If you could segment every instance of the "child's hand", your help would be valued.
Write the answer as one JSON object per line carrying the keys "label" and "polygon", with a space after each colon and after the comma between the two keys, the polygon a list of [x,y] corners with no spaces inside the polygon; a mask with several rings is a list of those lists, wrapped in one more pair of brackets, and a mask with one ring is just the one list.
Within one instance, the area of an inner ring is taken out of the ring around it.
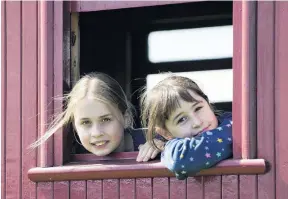
{"label": "child's hand", "polygon": [[[154,159],[161,151],[153,146],[153,145],[148,142],[147,142],[143,145],[139,145],[139,152],[136,161],[141,162],[143,161],[144,162],[148,161],[150,159]],[[163,149],[163,148],[165,144],[164,142],[160,140],[154,139],[154,142],[158,148]]]}

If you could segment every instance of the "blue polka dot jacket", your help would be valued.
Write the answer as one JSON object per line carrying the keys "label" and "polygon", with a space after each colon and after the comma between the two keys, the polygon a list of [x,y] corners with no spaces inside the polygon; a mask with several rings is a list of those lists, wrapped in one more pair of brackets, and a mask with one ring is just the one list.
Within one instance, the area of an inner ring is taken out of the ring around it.
{"label": "blue polka dot jacket", "polygon": [[232,125],[233,125],[231,113],[226,112],[222,114],[218,118],[219,124],[217,128],[212,130],[207,131],[195,137],[191,138],[177,138],[170,140],[165,144],[165,148],[161,155],[161,162],[171,171],[175,174],[177,179],[182,180],[186,179],[189,176],[194,175],[200,171],[211,167],[215,165],[221,161],[228,158],[232,156]]}

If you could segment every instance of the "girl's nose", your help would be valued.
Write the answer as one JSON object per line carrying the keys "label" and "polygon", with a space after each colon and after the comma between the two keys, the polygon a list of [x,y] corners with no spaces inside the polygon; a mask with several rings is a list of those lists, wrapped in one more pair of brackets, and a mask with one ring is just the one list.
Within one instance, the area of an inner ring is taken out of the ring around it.
{"label": "girl's nose", "polygon": [[95,137],[96,138],[101,136],[105,134],[104,133],[102,129],[99,125],[93,125],[93,127],[91,129],[91,137]]}
{"label": "girl's nose", "polygon": [[193,123],[192,128],[195,129],[201,127],[203,122],[202,121],[200,118],[196,117],[193,118]]}

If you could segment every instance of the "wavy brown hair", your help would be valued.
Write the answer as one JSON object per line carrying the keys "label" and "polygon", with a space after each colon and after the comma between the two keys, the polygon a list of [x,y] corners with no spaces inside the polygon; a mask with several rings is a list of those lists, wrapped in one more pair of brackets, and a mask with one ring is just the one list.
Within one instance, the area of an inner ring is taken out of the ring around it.
{"label": "wavy brown hair", "polygon": [[179,99],[189,102],[196,102],[197,100],[192,97],[188,91],[190,90],[194,92],[206,100],[209,105],[216,115],[219,114],[210,103],[208,98],[194,81],[187,77],[171,75],[158,83],[155,87],[148,91],[146,90],[141,96],[141,117],[142,125],[148,128],[146,133],[146,137],[147,141],[153,144],[153,146],[157,148],[153,140],[156,135],[156,126],[166,130],[165,123],[174,110],[180,106]]}

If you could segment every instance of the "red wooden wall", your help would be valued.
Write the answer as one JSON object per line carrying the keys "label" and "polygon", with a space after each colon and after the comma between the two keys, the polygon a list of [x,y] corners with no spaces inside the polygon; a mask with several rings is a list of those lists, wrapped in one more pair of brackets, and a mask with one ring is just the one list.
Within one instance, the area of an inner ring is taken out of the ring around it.
{"label": "red wooden wall", "polygon": [[[257,18],[257,104],[257,157],[266,159],[271,165],[271,170],[265,175],[236,176],[238,175],[206,177],[191,177],[184,181],[179,181],[174,178],[155,178],[96,180],[62,182],[36,183],[31,182],[27,176],[27,170],[37,165],[39,155],[35,151],[29,152],[26,148],[36,137],[39,131],[38,113],[40,112],[39,95],[40,54],[41,45],[40,41],[39,6],[37,2],[16,2],[2,1],[1,29],[2,33],[1,87],[2,91],[1,106],[2,113],[1,146],[1,177],[2,199],[30,199],[37,198],[54,199],[109,198],[139,198],[143,199],[158,198],[224,199],[282,199],[287,198],[288,188],[288,135],[286,131],[286,115],[288,111],[288,77],[288,24],[286,20],[288,16],[288,2],[258,2],[257,7],[258,11]],[[242,2],[234,1],[234,38],[241,38],[241,10]],[[235,40],[233,65],[241,65],[241,40]],[[51,64],[56,64],[60,56],[50,56]],[[59,35],[54,35],[51,42],[56,42]],[[53,28],[57,22],[55,15]],[[58,3],[53,3],[55,9]]]}

